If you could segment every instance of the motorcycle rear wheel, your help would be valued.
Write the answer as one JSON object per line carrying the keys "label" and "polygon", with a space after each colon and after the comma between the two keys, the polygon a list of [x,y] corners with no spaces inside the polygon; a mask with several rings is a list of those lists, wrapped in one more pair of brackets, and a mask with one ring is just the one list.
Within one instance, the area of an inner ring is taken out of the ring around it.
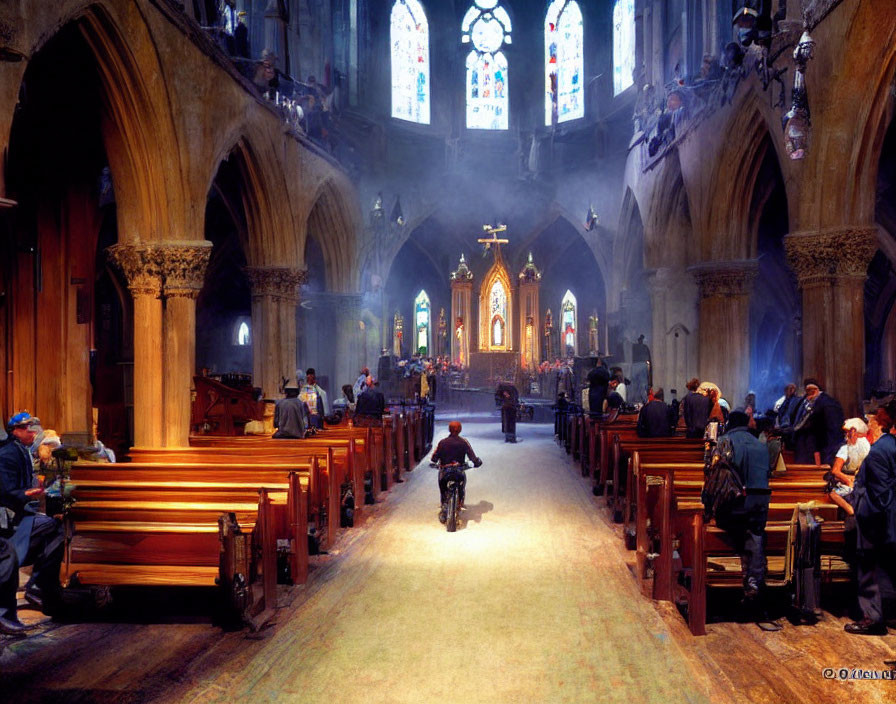
{"label": "motorcycle rear wheel", "polygon": [[451,494],[449,499],[446,526],[448,532],[455,532],[457,527],[458,501],[458,496],[456,488]]}

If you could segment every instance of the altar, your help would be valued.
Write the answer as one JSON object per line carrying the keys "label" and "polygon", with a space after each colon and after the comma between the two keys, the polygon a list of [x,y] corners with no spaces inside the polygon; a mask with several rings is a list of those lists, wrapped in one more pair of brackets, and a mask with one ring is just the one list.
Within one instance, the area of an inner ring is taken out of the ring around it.
{"label": "altar", "polygon": [[486,351],[470,353],[469,373],[470,385],[477,387],[483,386],[492,387],[500,380],[516,383],[520,365],[520,353],[511,351],[497,352]]}

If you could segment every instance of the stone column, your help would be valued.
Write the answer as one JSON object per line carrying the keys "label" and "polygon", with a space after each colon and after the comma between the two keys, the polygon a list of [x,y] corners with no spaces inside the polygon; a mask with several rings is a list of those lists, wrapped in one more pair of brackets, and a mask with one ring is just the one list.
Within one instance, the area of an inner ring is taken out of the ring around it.
{"label": "stone column", "polygon": [[164,281],[163,291],[164,301],[164,360],[165,368],[163,394],[165,412],[164,419],[164,444],[169,447],[188,447],[191,416],[191,393],[195,368],[196,300],[202,287],[212,248],[211,242],[204,242],[168,244],[160,248]]}
{"label": "stone column", "polygon": [[133,376],[134,412],[134,445],[140,447],[162,447],[164,438],[163,431],[164,406],[163,401],[163,311],[161,297],[162,283],[162,273],[158,248],[153,245],[142,243],[114,245],[106,250],[110,261],[120,269],[124,276],[134,304],[134,372]]}
{"label": "stone column", "polygon": [[691,268],[699,288],[698,365],[698,375],[700,379],[716,383],[733,408],[741,404],[748,390],[750,367],[750,336],[749,301],[758,268],[756,260],[709,262]]}
{"label": "stone column", "polygon": [[841,402],[847,415],[855,415],[864,396],[865,331],[864,326],[864,288],[868,267],[878,247],[876,226],[868,225],[809,232],[799,232],[785,236],[785,246],[790,267],[795,271],[802,294],[803,369],[806,377],[817,377],[827,392]]}
{"label": "stone column", "polygon": [[298,269],[286,267],[248,267],[246,271],[252,291],[253,384],[261,387],[266,398],[274,398],[279,392],[282,379],[287,378],[295,382],[296,362],[296,308],[300,298],[299,287],[305,280],[305,272]]}
{"label": "stone column", "polygon": [[652,317],[652,355],[654,386],[664,388],[668,394],[670,388],[677,388],[680,397],[684,395],[684,383],[697,373],[698,289],[692,277],[684,269],[661,268],[648,273],[648,285],[650,294]]}

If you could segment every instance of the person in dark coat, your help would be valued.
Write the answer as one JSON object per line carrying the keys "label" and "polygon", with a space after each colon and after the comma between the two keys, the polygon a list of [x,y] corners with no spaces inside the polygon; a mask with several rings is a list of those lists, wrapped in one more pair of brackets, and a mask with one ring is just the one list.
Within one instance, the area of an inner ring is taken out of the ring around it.
{"label": "person in dark coat", "polygon": [[649,438],[656,437],[666,437],[672,435],[672,426],[669,407],[664,401],[664,390],[660,388],[653,393],[653,399],[642,408],[639,414],[636,428],[636,432],[639,437]]}
{"label": "person in dark coat", "polygon": [[798,408],[794,423],[795,461],[799,464],[822,464],[831,465],[842,443],[844,416],[840,403],[822,390],[818,381],[813,378],[807,378],[804,383],[805,391],[804,399]]}
{"label": "person in dark coat", "polygon": [[273,425],[277,429],[272,437],[278,439],[292,439],[305,437],[308,412],[304,402],[298,398],[299,392],[299,387],[285,387],[284,392],[287,397],[276,402]]}
{"label": "person in dark coat", "polygon": [[377,383],[373,377],[367,376],[367,388],[358,398],[356,402],[355,409],[354,424],[364,427],[367,426],[380,425],[382,422],[382,417],[385,411],[385,399],[383,394],[377,387]]}
{"label": "person in dark coat", "polygon": [[17,618],[17,602],[16,593],[18,588],[19,564],[15,549],[9,540],[0,537],[0,634],[15,636],[23,636],[28,627]]}
{"label": "person in dark coat", "polygon": [[682,401],[681,412],[685,424],[686,438],[698,439],[703,437],[712,407],[712,403],[708,396],[696,392],[700,385],[700,379],[692,378],[686,385],[688,392]]}
{"label": "person in dark coat", "polygon": [[[727,430],[724,436],[730,441],[733,452],[732,464],[742,479],[746,492],[730,510],[716,516],[716,524],[725,530],[732,539],[735,549],[741,557],[745,600],[745,605],[757,621],[768,622],[761,600],[765,587],[767,564],[765,551],[766,537],[765,532],[771,495],[769,484],[771,472],[768,447],[754,436],[749,429],[749,417],[743,409],[736,409],[729,414]],[[780,625],[772,625],[764,630],[780,630]]]}
{"label": "person in dark coat", "polygon": [[857,534],[857,577],[858,599],[862,620],[845,624],[844,628],[848,633],[863,635],[887,635],[887,629],[884,617],[883,600],[886,594],[893,595],[896,584],[896,436],[892,433],[896,420],[896,401],[892,401],[877,410],[876,417],[883,433],[874,444],[857,473],[851,498],[856,520]]}
{"label": "person in dark coat", "polygon": [[588,401],[589,403],[589,412],[592,417],[602,415],[604,402],[608,392],[608,388],[611,376],[610,372],[603,360],[599,359],[596,366],[590,371],[587,378],[589,385]]}
{"label": "person in dark coat", "polygon": [[502,431],[505,437],[505,442],[516,443],[516,430],[517,410],[519,403],[519,393],[515,386],[505,382],[499,383],[495,394],[496,402],[500,405],[501,413]]}
{"label": "person in dark coat", "polygon": [[20,566],[33,565],[32,575],[25,586],[25,597],[28,602],[48,614],[52,614],[62,606],[62,594],[59,579],[59,572],[64,553],[65,541],[63,526],[59,520],[39,512],[38,497],[44,494],[44,488],[36,485],[30,448],[40,430],[40,421],[25,411],[11,417],[6,427],[13,439],[0,449],[0,511],[5,511],[0,524],[15,529],[10,540]]}

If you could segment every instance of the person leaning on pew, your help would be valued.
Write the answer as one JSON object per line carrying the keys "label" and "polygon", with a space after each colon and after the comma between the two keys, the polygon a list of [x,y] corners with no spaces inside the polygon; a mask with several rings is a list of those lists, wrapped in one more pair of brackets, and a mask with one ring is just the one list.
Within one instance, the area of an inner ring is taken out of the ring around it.
{"label": "person leaning on pew", "polygon": [[769,484],[771,471],[768,447],[752,435],[749,426],[749,417],[743,409],[737,408],[729,414],[727,430],[723,437],[730,441],[733,452],[733,464],[743,480],[746,492],[729,510],[716,516],[716,524],[729,534],[741,558],[743,575],[744,597],[743,603],[748,615],[761,625],[764,630],[779,630],[780,626],[769,620],[764,605],[765,582],[767,567],[765,549],[766,537],[765,533],[771,494]]}
{"label": "person leaning on pew", "polygon": [[859,606],[863,615],[861,620],[845,624],[844,628],[848,633],[863,635],[887,635],[887,627],[884,619],[883,602],[884,595],[893,593],[896,582],[896,437],[893,433],[896,422],[896,399],[877,409],[876,417],[883,433],[874,443],[857,473],[850,498],[855,514],[857,529],[857,581]]}

